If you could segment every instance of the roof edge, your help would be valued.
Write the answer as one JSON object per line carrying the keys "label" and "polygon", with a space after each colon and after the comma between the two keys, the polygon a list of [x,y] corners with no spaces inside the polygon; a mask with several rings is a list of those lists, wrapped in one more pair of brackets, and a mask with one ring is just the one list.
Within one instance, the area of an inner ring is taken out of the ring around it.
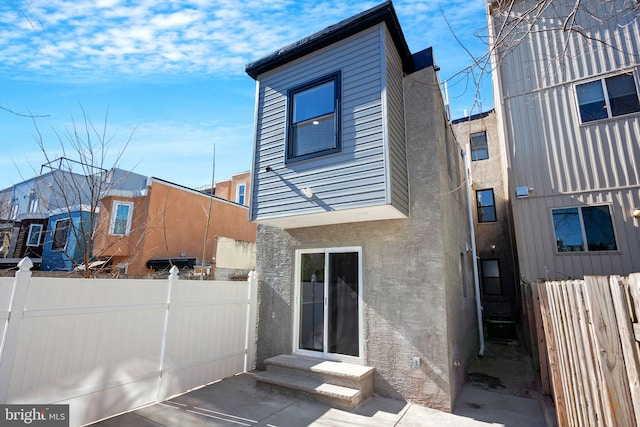
{"label": "roof edge", "polygon": [[407,73],[411,71],[413,66],[411,55],[392,3],[388,0],[379,5],[339,22],[311,35],[278,50],[273,53],[246,65],[245,72],[255,80],[261,74],[302,57],[360,32],[366,29],[383,22],[387,25],[395,45],[402,59],[403,69]]}

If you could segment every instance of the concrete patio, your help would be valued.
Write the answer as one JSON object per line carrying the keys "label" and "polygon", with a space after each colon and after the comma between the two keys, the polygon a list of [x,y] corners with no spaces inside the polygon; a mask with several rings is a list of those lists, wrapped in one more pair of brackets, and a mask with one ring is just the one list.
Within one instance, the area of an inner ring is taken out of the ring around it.
{"label": "concrete patio", "polygon": [[239,374],[161,403],[149,406],[94,424],[97,427],[220,426],[353,426],[454,426],[458,427],[493,426],[543,427],[554,423],[546,420],[540,398],[536,390],[536,382],[527,357],[519,347],[489,344],[484,358],[478,358],[471,366],[470,382],[464,386],[453,413],[442,412],[416,404],[373,396],[354,411],[341,411],[322,404],[263,390],[255,385],[255,372]]}

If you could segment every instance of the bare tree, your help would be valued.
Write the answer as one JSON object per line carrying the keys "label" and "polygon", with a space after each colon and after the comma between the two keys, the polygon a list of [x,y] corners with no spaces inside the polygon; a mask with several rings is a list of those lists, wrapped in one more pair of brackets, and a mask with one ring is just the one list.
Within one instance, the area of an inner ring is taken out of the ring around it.
{"label": "bare tree", "polygon": [[[515,51],[524,42],[534,39],[534,43],[548,47],[544,54],[531,59],[537,63],[540,72],[550,76],[563,71],[566,66],[566,61],[589,52],[597,52],[606,48],[616,53],[618,58],[623,58],[630,63],[637,63],[640,59],[640,54],[637,27],[640,16],[640,0],[495,0],[487,2],[487,12],[491,15],[488,28],[477,29],[476,36],[484,41],[487,49],[479,55],[473,54],[461,40],[449,24],[450,32],[469,57],[470,65],[454,74],[447,81],[448,87],[456,87],[463,93],[472,90],[475,96],[472,111],[480,108],[482,81],[488,78],[501,64],[503,60]],[[443,9],[442,14],[448,25],[446,13]],[[521,64],[525,68],[531,64]]]}
{"label": "bare tree", "polygon": [[132,137],[133,131],[128,137],[120,150],[113,157],[109,157],[109,150],[112,141],[107,132],[108,110],[105,115],[103,123],[98,127],[88,118],[85,110],[81,108],[83,118],[79,123],[72,117],[72,126],[63,135],[54,130],[61,151],[53,156],[50,149],[46,147],[42,134],[35,119],[36,141],[46,160],[40,172],[47,168],[55,172],[51,174],[53,181],[51,191],[55,191],[57,198],[56,206],[47,206],[49,211],[57,210],[71,218],[73,213],[81,212],[80,221],[69,221],[65,224],[68,228],[64,233],[73,235],[81,255],[85,278],[90,276],[89,266],[92,260],[92,249],[98,227],[98,210],[101,198],[110,190],[119,186],[118,178],[112,175]]}

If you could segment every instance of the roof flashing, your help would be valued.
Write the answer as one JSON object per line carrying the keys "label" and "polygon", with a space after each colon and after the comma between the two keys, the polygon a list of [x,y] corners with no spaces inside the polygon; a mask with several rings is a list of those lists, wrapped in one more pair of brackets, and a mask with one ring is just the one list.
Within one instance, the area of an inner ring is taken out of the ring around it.
{"label": "roof flashing", "polygon": [[293,61],[358,33],[366,29],[384,22],[389,31],[402,60],[404,72],[409,73],[413,70],[413,60],[400,26],[392,2],[388,0],[372,8],[339,22],[309,36],[299,40],[274,52],[273,53],[246,65],[245,70],[249,76],[255,79],[261,74]]}

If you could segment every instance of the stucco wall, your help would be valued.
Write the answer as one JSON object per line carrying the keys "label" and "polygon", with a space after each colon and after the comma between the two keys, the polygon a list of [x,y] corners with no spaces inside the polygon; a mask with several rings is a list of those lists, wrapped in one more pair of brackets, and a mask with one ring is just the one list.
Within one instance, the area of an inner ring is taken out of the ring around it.
{"label": "stucco wall", "polygon": [[[496,113],[492,111],[474,120],[465,120],[453,125],[454,132],[459,143],[464,146],[469,143],[470,135],[477,132],[486,132],[488,153],[488,159],[480,160],[471,162],[471,176],[473,188],[472,199],[477,251],[479,259],[492,260],[498,260],[503,295],[483,295],[483,316],[499,313],[517,315],[519,310],[518,294],[516,286],[519,282],[516,271],[515,248],[512,226],[509,195],[507,183],[507,168],[504,161],[503,150],[499,138],[497,126]],[[476,190],[493,189],[496,212],[496,222],[478,223]]]}
{"label": "stucco wall", "polygon": [[249,242],[223,237],[218,237],[217,241],[216,256],[216,268],[247,270],[255,270],[255,261],[256,255],[255,242]]}
{"label": "stucco wall", "polygon": [[94,246],[94,254],[101,256],[114,256],[114,261],[122,262],[128,260],[128,274],[144,274],[150,272],[145,263],[150,259],[158,258],[189,257],[203,258],[203,247],[208,220],[209,224],[204,262],[208,264],[215,255],[217,236],[223,236],[246,242],[255,242],[256,232],[256,225],[248,222],[248,208],[214,198],[209,213],[210,197],[196,191],[154,179],[147,196],[128,199],[134,203],[131,235],[125,237],[111,236],[105,233],[105,226],[108,230],[111,205],[111,200],[104,199],[105,210],[100,219],[101,230]]}
{"label": "stucco wall", "polygon": [[[444,410],[451,410],[473,341],[469,336],[473,334],[473,326],[469,324],[469,307],[473,300],[463,301],[460,248],[465,248],[464,230],[467,230],[464,200],[458,195],[445,195],[450,189],[448,185],[444,189],[441,170],[447,161],[444,144],[453,140],[452,134],[447,130],[443,107],[432,105],[441,101],[437,85],[420,83],[434,81],[433,68],[411,75],[415,87],[405,87],[407,117],[407,157],[409,176],[410,218],[406,219],[343,224],[284,230],[266,226],[258,227],[257,250],[257,268],[260,280],[259,296],[258,367],[264,368],[263,359],[292,351],[292,333],[295,249],[358,246],[362,248],[365,352],[365,363],[376,368],[375,391],[380,395],[406,399]],[[411,369],[413,356],[421,357],[421,369]],[[452,367],[455,361],[462,363],[460,368]],[[458,169],[452,173],[459,180]],[[452,216],[446,222],[442,215]],[[445,239],[457,240],[445,244]],[[451,174],[444,166],[446,176]]]}

